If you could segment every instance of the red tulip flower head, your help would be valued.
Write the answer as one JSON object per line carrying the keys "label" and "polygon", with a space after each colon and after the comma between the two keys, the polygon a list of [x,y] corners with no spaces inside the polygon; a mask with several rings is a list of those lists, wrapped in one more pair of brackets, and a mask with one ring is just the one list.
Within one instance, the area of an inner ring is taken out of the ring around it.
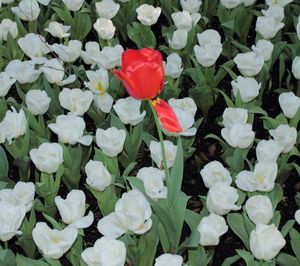
{"label": "red tulip flower head", "polygon": [[122,70],[114,70],[113,72],[118,79],[122,81],[129,95],[137,99],[151,99],[155,97],[162,89],[164,85],[164,74],[163,61],[162,56],[160,52],[153,49],[147,48],[139,50],[129,49],[122,53]]}
{"label": "red tulip flower head", "polygon": [[[136,99],[143,100],[151,100],[159,94],[163,88],[164,84],[164,72],[162,56],[160,52],[150,48],[145,48],[140,50],[129,49],[122,53],[122,70],[114,70],[113,72],[118,79],[122,81],[129,95]],[[169,132],[180,133],[182,130],[175,113],[171,107],[164,101],[160,99],[156,99],[151,102],[164,129]]]}

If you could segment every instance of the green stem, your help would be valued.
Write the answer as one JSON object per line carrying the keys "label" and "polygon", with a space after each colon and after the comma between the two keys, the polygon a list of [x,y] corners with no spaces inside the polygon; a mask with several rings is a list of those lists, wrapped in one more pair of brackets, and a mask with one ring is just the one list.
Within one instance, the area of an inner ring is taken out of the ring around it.
{"label": "green stem", "polygon": [[147,100],[149,104],[154,117],[155,123],[157,128],[159,139],[161,146],[162,156],[163,162],[163,166],[165,174],[165,177],[167,185],[168,191],[169,189],[169,172],[167,167],[167,163],[165,150],[163,137],[159,120],[157,115],[153,107],[151,100]]}

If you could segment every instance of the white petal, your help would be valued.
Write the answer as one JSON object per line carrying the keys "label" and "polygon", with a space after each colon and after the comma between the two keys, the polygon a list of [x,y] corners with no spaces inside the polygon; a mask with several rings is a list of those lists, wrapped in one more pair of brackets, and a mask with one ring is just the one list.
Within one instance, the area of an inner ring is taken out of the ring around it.
{"label": "white petal", "polygon": [[114,212],[106,216],[100,220],[99,221],[97,227],[98,230],[102,235],[111,237],[116,238],[120,237],[121,235],[127,231],[127,230],[123,228],[119,221],[118,222],[117,217]]}
{"label": "white petal", "polygon": [[87,228],[92,224],[94,220],[94,216],[92,211],[90,211],[87,216],[82,217],[82,218],[77,221],[73,223],[72,222],[72,226],[73,226],[79,229],[86,228]]}
{"label": "white petal", "polygon": [[78,142],[82,144],[82,145],[89,146],[90,146],[93,140],[93,136],[87,135],[86,136],[82,136],[82,137],[78,139]]}

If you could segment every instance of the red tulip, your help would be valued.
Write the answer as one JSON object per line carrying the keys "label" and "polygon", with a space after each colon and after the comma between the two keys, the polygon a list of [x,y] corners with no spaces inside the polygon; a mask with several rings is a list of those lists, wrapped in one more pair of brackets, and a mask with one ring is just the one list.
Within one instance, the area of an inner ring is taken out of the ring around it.
{"label": "red tulip", "polygon": [[127,91],[133,98],[138,99],[151,99],[155,97],[162,89],[164,85],[164,72],[162,56],[160,52],[156,50],[149,48],[145,48],[140,50],[129,49],[122,53],[122,70],[114,70],[113,72],[118,79],[122,81]]}
{"label": "red tulip", "polygon": [[156,99],[151,101],[154,108],[158,116],[160,122],[165,131],[169,132],[178,133],[182,132],[182,130],[175,113],[171,106],[161,99]]}

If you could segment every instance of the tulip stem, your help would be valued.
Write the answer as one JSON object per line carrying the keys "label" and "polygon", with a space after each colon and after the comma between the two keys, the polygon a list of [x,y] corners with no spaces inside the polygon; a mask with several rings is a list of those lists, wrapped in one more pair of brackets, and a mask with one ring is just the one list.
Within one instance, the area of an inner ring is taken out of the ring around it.
{"label": "tulip stem", "polygon": [[151,100],[148,100],[148,102],[150,106],[152,113],[154,117],[155,122],[158,134],[160,143],[161,145],[162,156],[163,162],[163,166],[165,174],[166,184],[167,182],[167,186],[169,189],[169,172],[167,167],[167,163],[165,150],[163,136],[159,120],[156,112],[153,107]]}

